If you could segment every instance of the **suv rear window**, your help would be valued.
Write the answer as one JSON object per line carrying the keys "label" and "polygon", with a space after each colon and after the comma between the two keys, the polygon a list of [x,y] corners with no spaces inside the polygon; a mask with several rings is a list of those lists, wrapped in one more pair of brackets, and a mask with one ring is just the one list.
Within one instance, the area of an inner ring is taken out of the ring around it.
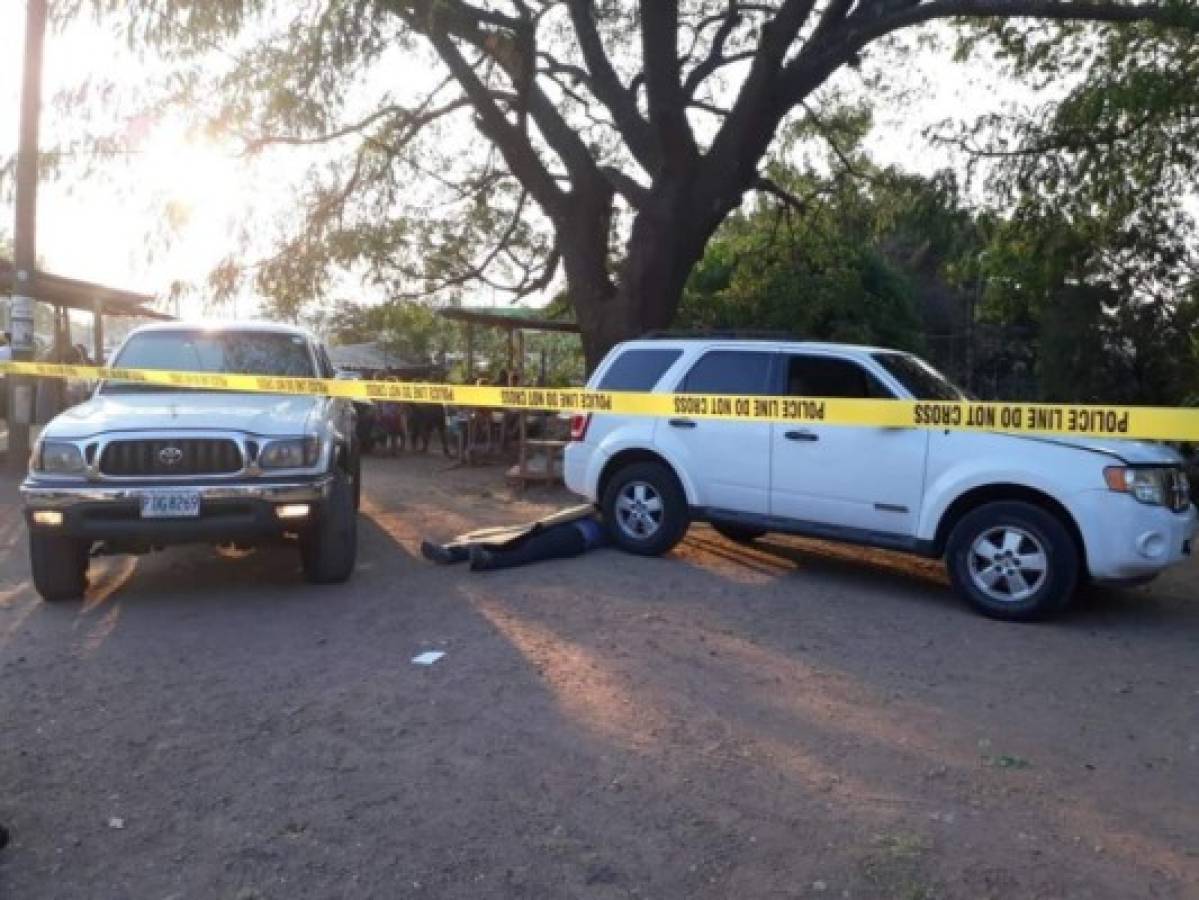
{"label": "suv rear window", "polygon": [[892,398],[892,394],[869,372],[854,362],[829,357],[796,355],[789,357],[788,364],[787,390],[789,395],[834,398]]}
{"label": "suv rear window", "polygon": [[681,349],[632,349],[623,352],[609,367],[596,387],[597,390],[629,391],[650,391],[666,371],[681,355]]}
{"label": "suv rear window", "polygon": [[700,358],[688,373],[679,388],[679,393],[698,393],[744,395],[770,395],[772,361],[775,354],[767,352],[739,351],[712,351]]}

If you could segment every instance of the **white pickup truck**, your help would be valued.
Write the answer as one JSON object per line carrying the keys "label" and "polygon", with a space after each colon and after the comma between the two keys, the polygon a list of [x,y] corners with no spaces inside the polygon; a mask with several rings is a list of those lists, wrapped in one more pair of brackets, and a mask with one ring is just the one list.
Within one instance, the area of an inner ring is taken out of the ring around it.
{"label": "white pickup truck", "polygon": [[[727,421],[679,416],[661,419],[614,415],[574,418],[564,466],[567,486],[601,506],[615,543],[642,555],[665,553],[682,538],[691,520],[707,521],[731,540],[751,541],[771,531],[853,542],[944,559],[957,592],[985,614],[1004,619],[1032,619],[1063,608],[1081,578],[1121,582],[1145,581],[1191,554],[1197,519],[1181,457],[1167,446],[1136,441],[1041,438],[976,432]],[[588,388],[705,395],[762,395],[950,401],[966,399],[964,393],[916,356],[882,348],[771,340],[657,339],[628,342],[614,348],[589,379]]]}
{"label": "white pickup truck", "polygon": [[[101,382],[90,399],[53,419],[39,436],[22,489],[29,534],[32,575],[36,589],[47,602],[81,597],[86,587],[89,561],[94,554],[141,552],[183,542],[247,545],[295,538],[306,578],[315,583],[340,583],[352,574],[356,556],[360,464],[352,402],[330,398],[168,388],[133,382]],[[222,324],[203,326],[170,323],[133,331],[112,358],[115,367],[305,377],[336,377],[325,349],[304,330],[276,324]]]}

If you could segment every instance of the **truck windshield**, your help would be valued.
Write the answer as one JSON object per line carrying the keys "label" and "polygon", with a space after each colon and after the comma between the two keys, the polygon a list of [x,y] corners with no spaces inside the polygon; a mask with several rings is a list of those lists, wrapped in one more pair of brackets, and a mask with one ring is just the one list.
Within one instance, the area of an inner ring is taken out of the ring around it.
{"label": "truck windshield", "polygon": [[[242,331],[171,330],[146,332],[131,337],[113,361],[113,366],[120,368],[189,371],[215,373],[240,373],[256,375],[310,377],[314,375],[314,366],[305,337],[297,335],[270,332]],[[102,389],[107,392],[138,390],[161,391],[173,388],[130,382],[110,381]]]}
{"label": "truck windshield", "polygon": [[895,352],[873,353],[874,359],[908,390],[915,400],[954,401],[968,399],[968,395],[925,361],[911,354]]}

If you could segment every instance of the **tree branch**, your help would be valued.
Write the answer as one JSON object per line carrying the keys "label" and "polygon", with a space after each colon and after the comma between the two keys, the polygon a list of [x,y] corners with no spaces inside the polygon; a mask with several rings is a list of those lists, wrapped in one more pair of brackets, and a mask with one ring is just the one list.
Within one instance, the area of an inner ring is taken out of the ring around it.
{"label": "tree branch", "polygon": [[725,172],[736,171],[741,190],[755,177],[757,163],[773,135],[781,115],[771,107],[786,55],[810,16],[816,0],[785,0],[775,16],[763,26],[758,48],[746,77],[728,115],[711,144],[707,157],[712,168]]}
{"label": "tree branch", "polygon": [[752,185],[753,189],[772,196],[781,201],[784,206],[801,213],[807,211],[807,201],[788,191],[767,176],[759,176]]}
{"label": "tree branch", "polygon": [[[727,6],[705,58],[693,68],[687,77],[683,87],[684,94],[692,98],[700,85],[720,68],[736,60],[725,55],[724,51],[728,40],[736,27],[741,21],[741,8],[737,0],[727,0]],[[753,52],[734,54],[739,59],[753,58]]]}
{"label": "tree branch", "polygon": [[685,114],[686,98],[683,93],[678,52],[678,0],[640,0],[640,11],[642,53],[650,124],[653,129],[665,165],[685,165],[698,157],[698,150]]}
{"label": "tree branch", "polygon": [[[424,32],[432,39],[437,36],[436,48],[448,65],[447,51],[461,58],[451,38],[457,38],[473,46],[497,64],[517,90],[518,118],[526,107],[542,136],[565,165],[575,187],[581,191],[601,185],[607,186],[587,146],[529,74],[534,68],[537,55],[533,23],[516,20],[519,30],[516,34],[502,31],[485,30],[461,15],[460,4],[448,3],[457,13],[444,17],[439,16],[443,0],[409,0],[409,5],[426,7],[432,10]],[[523,127],[519,124],[513,130],[520,134],[529,151],[536,155]],[[507,129],[513,128],[501,112],[499,118]],[[475,77],[476,84],[486,92],[494,93]],[[488,129],[496,126],[488,121]],[[499,111],[492,101],[490,106]]]}
{"label": "tree branch", "polygon": [[253,155],[268,146],[278,145],[297,146],[317,145],[332,142],[353,134],[360,133],[382,119],[389,118],[400,119],[403,126],[414,131],[424,127],[436,120],[471,105],[466,98],[460,98],[435,108],[427,108],[427,102],[412,110],[395,104],[387,105],[358,121],[320,135],[261,135],[251,138],[244,138],[243,155]]}
{"label": "tree branch", "polygon": [[650,197],[650,191],[635,180],[618,169],[611,166],[601,167],[601,172],[616,192],[620,194],[634,208],[641,208],[648,204]]}
{"label": "tree branch", "polygon": [[604,47],[595,22],[591,0],[567,0],[568,9],[584,63],[590,76],[586,83],[592,94],[608,109],[617,128],[632,154],[647,172],[657,172],[661,161],[652,137],[649,126],[638,110],[634,87],[626,88],[621,82]]}
{"label": "tree branch", "polygon": [[822,41],[810,41],[788,66],[779,86],[779,100],[787,109],[802,100],[832,72],[872,41],[901,29],[943,18],[1033,18],[1056,21],[1084,21],[1118,23],[1147,22],[1196,30],[1199,24],[1193,11],[1162,3],[1119,3],[1108,0],[936,0],[920,3],[888,11],[886,3],[861,6],[838,26],[830,28]]}
{"label": "tree branch", "polygon": [[511,124],[497,105],[491,93],[459,51],[446,31],[434,24],[425,34],[459,83],[478,114],[478,127],[499,149],[510,169],[551,218],[559,217],[565,210],[567,195],[558,186],[538,156],[527,134],[521,129]]}

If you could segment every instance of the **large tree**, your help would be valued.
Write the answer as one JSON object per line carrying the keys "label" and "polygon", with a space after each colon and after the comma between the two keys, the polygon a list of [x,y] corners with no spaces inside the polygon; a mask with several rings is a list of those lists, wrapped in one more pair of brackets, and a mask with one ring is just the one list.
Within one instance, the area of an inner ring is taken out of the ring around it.
{"label": "large tree", "polygon": [[[352,141],[308,204],[304,226],[257,272],[260,288],[293,301],[312,291],[330,265],[358,265],[424,279],[424,291],[483,282],[525,293],[548,285],[561,268],[591,364],[615,341],[672,323],[689,274],[718,226],[751,190],[766,191],[785,203],[799,203],[769,178],[766,160],[779,131],[793,115],[819,121],[818,94],[840,69],[860,66],[890,36],[930,21],[1031,19],[1059,23],[1148,23],[1153,34],[1195,27],[1195,0],[640,0],[308,0],[298,6],[261,0],[146,0],[133,6],[135,33],[176,51],[204,56],[217,46],[232,59],[215,85],[192,77],[178,93],[197,103],[222,98],[216,117],[255,146]],[[422,97],[404,102],[384,90],[370,109],[360,108],[366,85],[385,77],[396,52],[427,52],[442,75]],[[415,179],[438,181],[446,193],[423,221],[403,205]],[[468,121],[483,142],[455,154],[443,153],[447,121]],[[902,79],[903,61],[878,61],[883,79]],[[499,286],[497,272],[516,274]]]}

